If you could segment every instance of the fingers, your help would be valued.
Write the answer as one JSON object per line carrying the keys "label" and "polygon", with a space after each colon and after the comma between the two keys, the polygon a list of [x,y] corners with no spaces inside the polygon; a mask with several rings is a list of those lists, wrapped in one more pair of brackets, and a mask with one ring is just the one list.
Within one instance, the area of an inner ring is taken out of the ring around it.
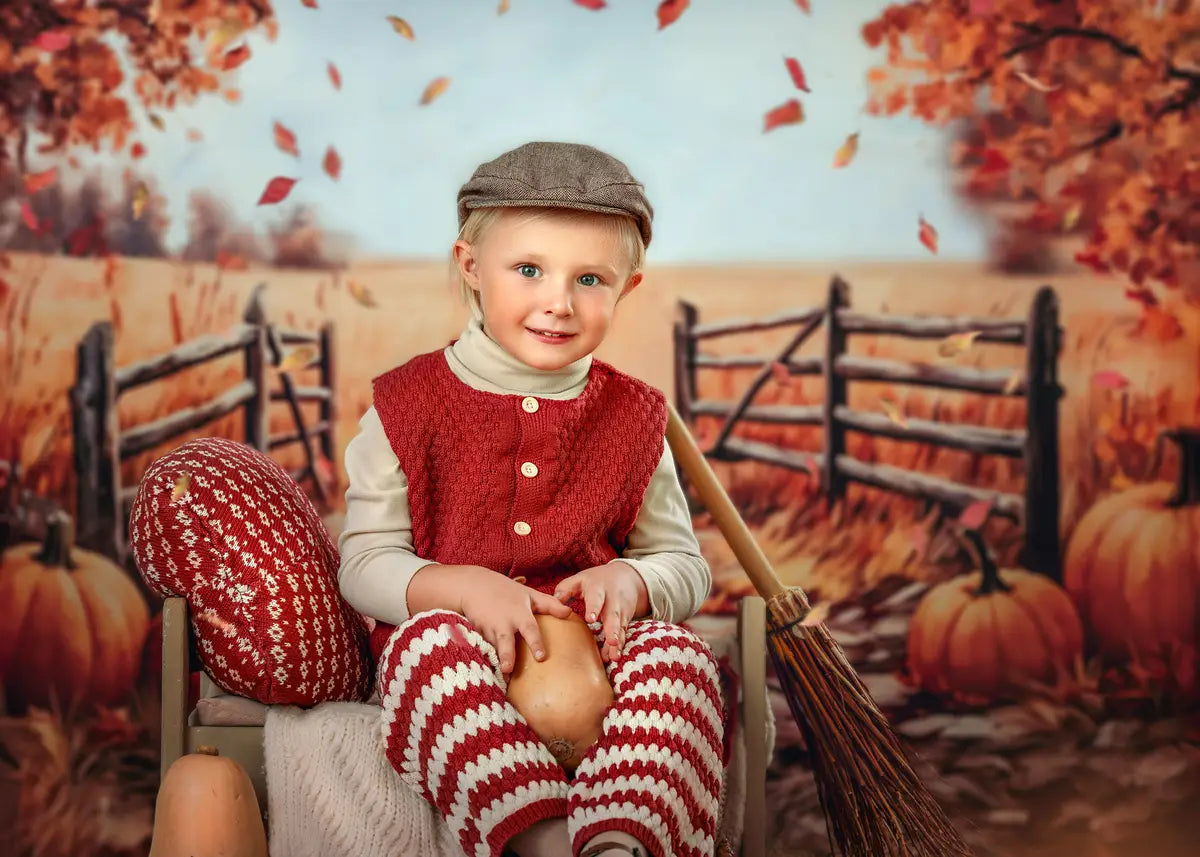
{"label": "fingers", "polygon": [[558,584],[554,592],[554,598],[558,599],[562,602],[568,601],[573,597],[579,596],[582,584],[581,579],[579,575],[573,575],[566,578]]}
{"label": "fingers", "polygon": [[603,648],[602,655],[606,661],[616,658],[623,649],[624,643],[626,621],[620,606],[611,603],[603,612]]}
{"label": "fingers", "polygon": [[534,593],[531,597],[531,607],[535,613],[542,613],[565,619],[569,617],[573,612],[571,608],[556,596],[551,596],[540,593]]}
{"label": "fingers", "polygon": [[514,635],[511,630],[505,629],[496,632],[493,644],[498,656],[502,672],[506,675],[511,673],[515,664],[515,644]]}
{"label": "fingers", "polygon": [[545,656],[544,645],[536,619],[531,613],[529,618],[521,623],[518,630],[536,660],[541,661]]}
{"label": "fingers", "polygon": [[606,596],[604,588],[601,584],[593,582],[585,588],[583,593],[585,608],[585,618],[587,622],[595,622],[600,615],[604,606]]}

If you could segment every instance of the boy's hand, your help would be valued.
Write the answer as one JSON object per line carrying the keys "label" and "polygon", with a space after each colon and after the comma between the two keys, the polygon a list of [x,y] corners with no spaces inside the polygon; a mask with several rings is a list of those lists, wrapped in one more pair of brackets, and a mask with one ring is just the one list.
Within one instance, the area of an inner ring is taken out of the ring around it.
{"label": "boy's hand", "polygon": [[555,597],[565,602],[577,597],[583,599],[585,610],[585,620],[589,622],[601,621],[604,633],[601,654],[604,661],[608,662],[619,655],[625,643],[625,632],[630,620],[649,612],[649,597],[643,578],[629,565],[623,562],[616,561],[585,569],[561,581],[555,591]]}
{"label": "boy's hand", "polygon": [[571,609],[554,598],[496,572],[480,568],[481,574],[474,575],[462,592],[460,611],[496,650],[502,671],[507,676],[514,670],[517,638],[521,637],[539,662],[544,659],[544,646],[535,614],[546,614],[565,619],[571,615]]}

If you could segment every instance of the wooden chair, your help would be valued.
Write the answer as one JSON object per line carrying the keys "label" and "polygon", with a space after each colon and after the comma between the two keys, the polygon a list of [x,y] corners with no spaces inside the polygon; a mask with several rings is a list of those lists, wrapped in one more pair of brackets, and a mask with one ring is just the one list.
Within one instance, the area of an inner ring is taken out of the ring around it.
{"label": "wooden chair", "polygon": [[[238,725],[202,725],[196,708],[189,710],[190,657],[187,606],[184,598],[167,598],[163,605],[162,713],[161,760],[163,774],[176,759],[204,744],[217,748],[221,755],[236,760],[250,774],[261,809],[266,812],[268,785],[264,771],[263,728],[260,722]],[[741,857],[763,857],[767,854],[765,792],[769,737],[766,686],[765,602],[760,597],[748,596],[739,601],[736,648],[741,687],[738,726],[744,736],[745,772],[745,800]],[[221,692],[202,671],[200,698],[213,699]]]}

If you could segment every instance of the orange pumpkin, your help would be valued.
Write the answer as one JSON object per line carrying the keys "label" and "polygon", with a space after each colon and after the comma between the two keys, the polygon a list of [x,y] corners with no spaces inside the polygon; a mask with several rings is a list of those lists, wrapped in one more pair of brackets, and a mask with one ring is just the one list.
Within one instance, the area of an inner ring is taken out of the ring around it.
{"label": "orange pumpkin", "polygon": [[908,671],[922,688],[937,693],[950,693],[972,700],[990,700],[1021,695],[1031,683],[1054,683],[1061,674],[1071,671],[1082,654],[1083,632],[1079,617],[1067,593],[1047,577],[1019,569],[1000,570],[977,531],[968,533],[980,557],[980,570],[936,585],[924,596],[913,615],[908,636]]}
{"label": "orange pumpkin", "polygon": [[1097,650],[1108,657],[1157,656],[1171,643],[1200,646],[1200,428],[1171,430],[1163,434],[1179,445],[1181,462],[1177,483],[1160,482],[1138,486],[1103,498],[1087,511],[1072,534],[1065,559],[1064,586],[1074,600]]}
{"label": "orange pumpkin", "polygon": [[213,748],[202,746],[174,761],[163,778],[156,801],[150,857],[268,857],[268,848],[265,830],[253,785],[245,769],[234,760],[222,757]]}
{"label": "orange pumpkin", "polygon": [[508,682],[507,694],[510,701],[567,772],[573,772],[590,746],[598,739],[603,718],[615,698],[594,635],[578,615],[572,614],[567,620],[543,614],[536,616],[545,646],[546,658],[542,661],[536,661],[523,641],[518,647],[513,670]]}
{"label": "orange pumpkin", "polygon": [[5,613],[0,625],[0,677],[10,709],[20,712],[30,705],[46,707],[55,699],[64,704],[80,700],[101,704],[116,704],[129,693],[138,673],[149,620],[147,605],[128,573],[98,553],[72,547],[73,529],[70,517],[61,512],[49,517],[45,543],[16,545],[0,557],[0,601]]}

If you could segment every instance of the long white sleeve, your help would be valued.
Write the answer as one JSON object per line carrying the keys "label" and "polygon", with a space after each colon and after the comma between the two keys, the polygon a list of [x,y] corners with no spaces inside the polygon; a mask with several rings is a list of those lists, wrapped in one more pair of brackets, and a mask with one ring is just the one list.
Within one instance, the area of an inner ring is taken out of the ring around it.
{"label": "long white sleeve", "polygon": [[360,613],[391,624],[399,624],[409,617],[406,594],[408,585],[415,573],[433,562],[419,557],[414,553],[407,478],[392,450],[376,411],[372,405],[359,421],[360,431],[347,445],[345,460],[347,481],[345,522],[338,543],[341,560],[338,575],[339,588],[346,601]]}

